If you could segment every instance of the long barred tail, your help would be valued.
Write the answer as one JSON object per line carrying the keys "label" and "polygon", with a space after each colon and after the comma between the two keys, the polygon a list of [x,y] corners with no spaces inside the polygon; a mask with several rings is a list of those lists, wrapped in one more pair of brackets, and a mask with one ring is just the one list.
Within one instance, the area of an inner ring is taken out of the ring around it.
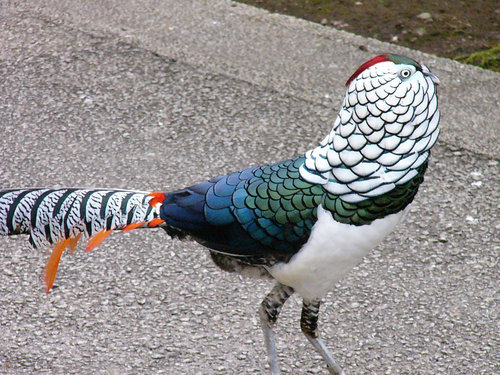
{"label": "long barred tail", "polygon": [[164,223],[159,216],[159,209],[165,196],[161,193],[154,193],[118,190],[65,188],[61,189],[45,189],[33,188],[29,189],[0,190],[0,235],[30,234],[30,243],[36,248],[49,245],[53,245],[53,250],[45,269],[46,292],[48,292],[53,285],[62,253],[68,247],[73,251],[80,240],[87,241],[86,251],[91,251],[96,247],[114,230],[126,231],[140,227],[155,227]]}

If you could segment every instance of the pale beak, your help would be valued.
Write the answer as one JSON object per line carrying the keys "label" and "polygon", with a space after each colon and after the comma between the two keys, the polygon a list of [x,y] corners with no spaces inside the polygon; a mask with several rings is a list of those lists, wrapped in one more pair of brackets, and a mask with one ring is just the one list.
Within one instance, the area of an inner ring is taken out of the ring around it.
{"label": "pale beak", "polygon": [[431,72],[430,71],[426,66],[422,64],[422,72],[424,75],[429,77],[435,85],[439,85],[440,83],[440,81],[438,77]]}

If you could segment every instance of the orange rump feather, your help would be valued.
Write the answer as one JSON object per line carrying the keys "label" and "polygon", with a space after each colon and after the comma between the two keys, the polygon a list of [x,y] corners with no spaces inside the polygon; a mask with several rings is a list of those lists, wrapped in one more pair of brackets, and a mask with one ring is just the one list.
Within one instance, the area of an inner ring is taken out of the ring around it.
{"label": "orange rump feather", "polygon": [[159,203],[161,204],[165,199],[166,198],[164,193],[158,192],[153,192],[148,195],[152,197],[153,197],[149,202],[150,206],[154,207]]}
{"label": "orange rump feather", "polygon": [[160,218],[156,218],[152,220],[148,223],[148,227],[154,228],[155,227],[156,227],[164,222],[164,220]]}

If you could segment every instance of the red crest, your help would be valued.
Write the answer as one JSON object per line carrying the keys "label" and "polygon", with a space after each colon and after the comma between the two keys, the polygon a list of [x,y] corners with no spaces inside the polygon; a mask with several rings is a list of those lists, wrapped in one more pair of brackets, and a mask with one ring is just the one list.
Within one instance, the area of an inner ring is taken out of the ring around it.
{"label": "red crest", "polygon": [[365,70],[374,65],[381,62],[390,61],[387,54],[383,54],[375,57],[361,65],[347,81],[345,86],[349,86],[350,83],[360,74]]}

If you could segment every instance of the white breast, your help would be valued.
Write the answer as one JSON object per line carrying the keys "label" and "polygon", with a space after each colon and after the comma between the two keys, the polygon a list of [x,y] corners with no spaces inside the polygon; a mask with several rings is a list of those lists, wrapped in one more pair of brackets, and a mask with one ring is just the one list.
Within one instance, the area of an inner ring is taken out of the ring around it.
{"label": "white breast", "polygon": [[351,269],[358,264],[367,253],[381,242],[397,225],[409,209],[409,205],[405,210],[374,221],[368,225],[358,226],[340,223],[334,220],[330,212],[318,206],[318,220],[312,228],[311,236],[298,253],[294,255],[288,263],[278,263],[268,270],[274,278],[280,282],[291,287],[304,298],[309,300],[322,298],[334,285],[340,279]]}

